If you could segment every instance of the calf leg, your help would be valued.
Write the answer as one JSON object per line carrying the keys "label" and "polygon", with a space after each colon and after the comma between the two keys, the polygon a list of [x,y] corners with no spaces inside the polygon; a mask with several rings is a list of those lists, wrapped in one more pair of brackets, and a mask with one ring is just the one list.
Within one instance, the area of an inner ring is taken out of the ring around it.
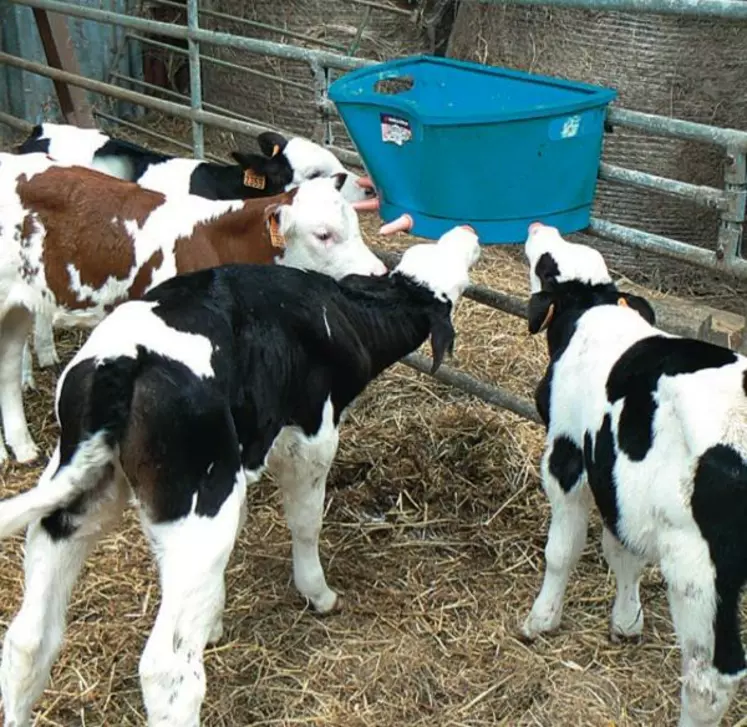
{"label": "calf leg", "polygon": [[31,350],[27,340],[24,345],[23,349],[22,370],[22,389],[23,391],[36,389],[36,386],[33,371],[33,366]]}
{"label": "calf leg", "polygon": [[37,313],[34,320],[34,349],[40,367],[44,368],[52,366],[59,363],[60,361],[55,345],[53,324],[50,316],[41,313]]}
{"label": "calf leg", "polygon": [[[738,600],[738,590],[724,590],[717,594],[715,570],[711,563],[708,545],[701,537],[688,533],[670,537],[662,552],[661,570],[668,584],[668,597],[674,626],[682,653],[682,675],[680,727],[717,727],[729,706],[744,669],[744,656],[739,639],[736,611]],[[726,673],[729,661],[736,668],[730,673]],[[714,663],[714,657],[718,657],[719,663]]]}
{"label": "calf leg", "polygon": [[[66,511],[59,511],[43,521],[36,522],[27,529],[25,559],[25,592],[21,608],[9,626],[3,643],[0,679],[5,715],[5,727],[25,727],[30,724],[32,708],[45,689],[51,669],[63,642],[67,610],[71,592],[86,558],[95,544],[118,519],[126,503],[128,489],[123,480],[108,473],[108,480],[102,483],[92,495],[75,503]],[[60,450],[56,450],[40,480],[39,487],[55,487],[54,481],[50,481],[58,466]]]}
{"label": "calf leg", "polygon": [[542,587],[522,628],[523,635],[530,640],[540,633],[554,630],[559,625],[562,615],[563,601],[569,578],[580,557],[586,542],[590,502],[588,490],[583,474],[569,490],[564,490],[555,476],[551,473],[549,465],[550,451],[548,447],[541,464],[543,488],[551,504],[551,519],[545,552],[546,566]]}
{"label": "calf leg", "polygon": [[616,596],[612,610],[610,636],[612,641],[617,642],[624,638],[631,638],[640,637],[643,629],[643,614],[640,600],[639,589],[640,580],[646,561],[625,548],[605,526],[602,537],[602,548],[606,560],[615,575],[616,583]]}
{"label": "calf leg", "polygon": [[318,613],[327,613],[333,610],[337,602],[337,594],[328,587],[319,555],[319,536],[322,525],[326,483],[326,479],[338,447],[338,432],[332,422],[332,407],[328,403],[320,430],[312,437],[291,433],[287,434],[285,440],[278,443],[278,453],[273,462],[273,469],[282,489],[285,515],[292,537],[293,574],[295,586],[302,595],[309,600]]}
{"label": "calf leg", "polygon": [[[22,373],[23,351],[32,322],[31,314],[25,307],[15,307],[6,312],[0,324],[0,409],[5,437],[19,462],[29,462],[37,458],[38,450],[29,432],[23,406],[22,393]],[[8,457],[4,445],[0,449],[0,462]]]}
{"label": "calf leg", "polygon": [[159,565],[162,596],[157,618],[141,658],[139,672],[149,727],[197,727],[200,723],[200,709],[207,689],[202,656],[206,645],[220,624],[225,595],[224,574],[238,531],[241,507],[246,494],[246,486],[243,473],[239,473],[232,491],[214,516],[201,516],[194,512],[175,522],[153,524],[143,517]]}

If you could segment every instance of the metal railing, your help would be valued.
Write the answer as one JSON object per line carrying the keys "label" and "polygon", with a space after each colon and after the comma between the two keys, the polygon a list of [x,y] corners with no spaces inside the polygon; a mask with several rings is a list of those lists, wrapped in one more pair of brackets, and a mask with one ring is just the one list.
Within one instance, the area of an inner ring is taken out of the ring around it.
{"label": "metal railing", "polygon": [[[204,126],[208,126],[255,136],[268,128],[260,122],[202,102],[200,63],[207,62],[272,78],[280,83],[303,84],[200,54],[200,45],[204,43],[307,64],[312,72],[313,83],[308,87],[325,126],[325,141],[344,163],[361,165],[360,157],[354,152],[333,145],[332,124],[338,113],[327,97],[331,71],[347,71],[375,63],[371,60],[333,51],[330,44],[311,37],[303,38],[323,48],[309,48],[199,28],[199,14],[209,17],[208,11],[198,11],[198,0],[186,0],[187,25],[180,25],[125,15],[60,0],[10,0],[16,4],[126,28],[128,38],[188,56],[190,67],[190,97],[168,90],[164,95],[189,103],[179,103],[88,78],[0,52],[0,62],[62,82],[190,121],[192,125],[192,151],[196,157],[204,157]],[[600,165],[599,176],[606,181],[648,189],[660,194],[673,195],[718,211],[721,222],[714,249],[707,249],[593,217],[587,232],[606,239],[747,279],[747,262],[742,255],[743,231],[747,201],[747,132],[613,107],[608,109],[607,123],[656,135],[698,141],[722,147],[727,161],[723,189],[701,186],[604,163]],[[737,20],[747,19],[747,3],[742,0],[506,0],[511,3],[590,8],[600,10],[620,10],[729,18]],[[444,365],[434,378],[537,422],[534,404]],[[514,315],[525,317],[525,301],[482,286],[470,286],[465,297]],[[139,129],[146,133],[186,149],[186,144],[128,121],[99,112],[100,117]],[[395,8],[373,0],[349,0],[367,9],[385,10],[411,16],[413,12]],[[429,372],[430,363],[426,357],[411,355],[404,362],[421,371]],[[149,33],[187,42],[187,49],[147,38]],[[149,91],[150,85],[139,79],[115,77]],[[264,28],[296,38],[301,34],[261,24]],[[18,126],[20,121],[0,112],[0,121]],[[380,251],[381,256],[390,264],[396,257]],[[184,7],[169,0],[157,0],[170,6]],[[220,19],[238,20],[221,12]]]}

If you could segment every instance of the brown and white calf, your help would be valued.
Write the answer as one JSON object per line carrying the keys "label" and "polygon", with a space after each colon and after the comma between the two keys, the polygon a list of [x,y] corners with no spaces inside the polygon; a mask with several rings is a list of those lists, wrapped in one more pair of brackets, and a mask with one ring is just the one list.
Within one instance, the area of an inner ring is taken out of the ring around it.
{"label": "brown and white calf", "polygon": [[[0,409],[5,437],[19,462],[34,460],[38,451],[28,430],[22,403],[22,363],[24,346],[34,318],[44,327],[93,327],[121,302],[138,297],[159,283],[178,274],[229,263],[281,264],[320,272],[338,278],[351,273],[384,274],[387,269],[366,246],[360,234],[356,213],[339,192],[346,176],[308,180],[295,189],[274,197],[236,201],[214,201],[190,195],[170,197],[86,168],[61,164],[40,153],[20,156],[0,153],[0,326]],[[5,445],[0,436],[0,463],[8,457]]]}

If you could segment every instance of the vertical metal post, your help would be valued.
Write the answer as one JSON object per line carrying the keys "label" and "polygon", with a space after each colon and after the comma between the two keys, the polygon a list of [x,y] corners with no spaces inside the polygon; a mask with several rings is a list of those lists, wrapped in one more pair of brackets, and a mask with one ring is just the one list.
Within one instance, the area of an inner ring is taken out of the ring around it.
{"label": "vertical metal post", "polygon": [[[189,35],[188,40],[189,68],[190,72],[190,90],[191,108],[196,111],[202,110],[202,95],[200,61],[200,44]],[[195,158],[204,159],[204,126],[198,121],[193,119],[192,124],[193,150]],[[187,0],[187,12],[188,28],[190,32],[199,30],[198,13],[198,0]]]}
{"label": "vertical metal post", "polygon": [[329,114],[325,111],[325,106],[327,102],[327,94],[330,81],[329,78],[329,69],[321,65],[316,59],[312,59],[309,63],[314,80],[314,88],[315,100],[322,122],[322,144],[330,146],[333,142],[333,136],[331,118]]}

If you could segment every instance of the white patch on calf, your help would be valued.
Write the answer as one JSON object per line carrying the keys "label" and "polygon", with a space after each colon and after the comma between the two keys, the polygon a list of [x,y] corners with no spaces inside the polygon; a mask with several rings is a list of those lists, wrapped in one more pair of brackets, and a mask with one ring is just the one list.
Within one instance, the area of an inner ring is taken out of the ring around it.
{"label": "white patch on calf", "polygon": [[331,151],[316,143],[301,137],[294,137],[288,141],[282,153],[287,160],[293,172],[293,181],[286,186],[286,190],[299,186],[303,182],[318,177],[331,177],[339,173],[346,173],[348,176],[341,190],[343,197],[350,202],[360,201],[368,198],[365,189],[358,185],[359,176],[345,168]]}
{"label": "white patch on calf", "polygon": [[469,284],[469,270],[479,258],[480,252],[478,239],[475,233],[465,228],[457,227],[443,234],[437,243],[424,243],[414,245],[406,250],[395,270],[403,274],[428,288],[440,301],[449,301],[454,305]]}
{"label": "white patch on calf", "polygon": [[286,247],[282,256],[275,259],[278,264],[324,273],[338,279],[350,274],[377,275],[386,273],[386,267],[365,244],[361,235],[356,212],[336,188],[332,178],[318,178],[301,183],[291,205],[280,207],[280,231],[286,240]]}
{"label": "white patch on calf", "polygon": [[109,136],[96,129],[79,128],[75,126],[50,123],[43,123],[41,139],[49,139],[49,156],[58,161],[80,165],[91,166],[95,152],[110,140]]}
{"label": "white patch on calf", "polygon": [[529,262],[530,272],[530,292],[533,294],[542,291],[542,283],[534,270],[541,256],[546,253],[552,257],[559,271],[555,281],[559,283],[575,280],[593,285],[612,283],[612,281],[603,258],[599,252],[585,245],[573,243],[564,240],[556,228],[539,224],[530,229],[525,245],[525,253]]}
{"label": "white patch on calf", "polygon": [[190,188],[191,176],[197,166],[204,162],[197,159],[176,158],[150,165],[145,172],[138,180],[138,184],[142,187],[161,192],[170,196],[187,195]]}
{"label": "white patch on calf", "polygon": [[93,158],[90,164],[91,168],[120,179],[129,181],[133,180],[135,170],[133,162],[129,157],[123,156],[104,156]]}
{"label": "white patch on calf", "polygon": [[209,338],[198,334],[183,332],[168,326],[153,310],[157,306],[156,302],[130,301],[119,306],[107,317],[106,324],[93,329],[84,346],[79,350],[68,364],[58,380],[55,401],[56,412],[65,376],[71,368],[82,361],[93,358],[100,364],[117,357],[137,358],[138,347],[143,347],[147,350],[183,364],[195,375],[202,378],[211,378],[215,375],[212,365],[213,346]]}

